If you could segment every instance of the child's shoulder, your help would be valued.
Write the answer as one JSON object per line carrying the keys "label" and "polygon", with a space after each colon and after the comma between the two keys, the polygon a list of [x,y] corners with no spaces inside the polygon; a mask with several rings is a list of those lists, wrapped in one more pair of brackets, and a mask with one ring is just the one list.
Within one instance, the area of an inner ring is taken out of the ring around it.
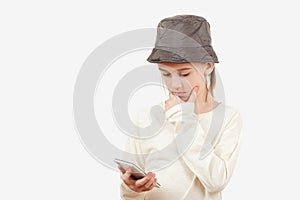
{"label": "child's shoulder", "polygon": [[241,109],[236,106],[229,105],[227,104],[223,104],[223,105],[225,112],[225,118],[227,122],[235,120],[237,120],[241,122],[242,120],[242,115],[240,110]]}

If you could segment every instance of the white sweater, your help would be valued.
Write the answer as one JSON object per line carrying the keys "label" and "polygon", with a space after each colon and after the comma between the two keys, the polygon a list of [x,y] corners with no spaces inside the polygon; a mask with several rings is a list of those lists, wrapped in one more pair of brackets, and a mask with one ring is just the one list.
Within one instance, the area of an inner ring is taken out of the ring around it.
{"label": "white sweater", "polygon": [[[189,200],[222,200],[221,192],[227,184],[232,174],[237,160],[241,139],[241,135],[242,121],[240,113],[237,109],[226,105],[220,104],[210,112],[199,114],[194,113],[194,103],[181,103],[171,108],[165,112],[165,103],[162,102],[154,107],[145,109],[138,113],[136,121],[138,127],[137,132],[140,137],[145,137],[141,139],[129,137],[126,147],[126,151],[132,153],[132,157],[127,155],[124,159],[134,162],[147,172],[151,171],[155,173],[161,188],[155,188],[147,192],[138,193],[133,191],[122,182],[120,187],[122,200],[180,200],[184,199]],[[157,127],[162,127],[158,131]]]}

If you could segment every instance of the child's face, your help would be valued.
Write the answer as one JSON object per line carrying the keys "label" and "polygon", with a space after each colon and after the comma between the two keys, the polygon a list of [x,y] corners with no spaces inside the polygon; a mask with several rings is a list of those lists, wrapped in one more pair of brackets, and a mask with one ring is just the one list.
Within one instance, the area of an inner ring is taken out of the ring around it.
{"label": "child's face", "polygon": [[196,86],[199,88],[198,93],[202,94],[205,90],[206,85],[205,84],[204,74],[204,70],[207,64],[208,63],[184,63],[180,64],[172,63],[168,63],[164,62],[166,63],[159,63],[158,66],[161,73],[163,79],[167,87],[167,89],[175,95],[186,101],[187,100],[192,89]]}

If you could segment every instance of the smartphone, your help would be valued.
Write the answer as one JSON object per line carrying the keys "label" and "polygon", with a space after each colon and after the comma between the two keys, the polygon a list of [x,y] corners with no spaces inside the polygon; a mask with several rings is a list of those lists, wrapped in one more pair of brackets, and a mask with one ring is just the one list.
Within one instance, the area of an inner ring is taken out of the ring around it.
{"label": "smartphone", "polygon": [[[121,167],[127,171],[129,168],[130,166],[133,172],[131,176],[132,179],[137,180],[142,178],[146,176],[147,173],[144,171],[139,167],[133,163],[119,159],[115,159],[114,162],[121,166]],[[156,183],[156,187],[160,188],[161,185],[158,183]]]}

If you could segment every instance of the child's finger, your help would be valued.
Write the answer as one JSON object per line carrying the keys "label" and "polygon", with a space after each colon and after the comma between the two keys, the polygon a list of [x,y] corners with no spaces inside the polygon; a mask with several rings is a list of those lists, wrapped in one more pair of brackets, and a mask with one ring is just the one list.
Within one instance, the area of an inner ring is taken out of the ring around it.
{"label": "child's finger", "polygon": [[119,165],[118,166],[119,170],[123,173],[122,174],[126,173],[126,170]]}
{"label": "child's finger", "polygon": [[197,98],[198,92],[199,87],[198,86],[194,86],[191,91],[190,96],[188,100],[188,102],[195,102]]}

